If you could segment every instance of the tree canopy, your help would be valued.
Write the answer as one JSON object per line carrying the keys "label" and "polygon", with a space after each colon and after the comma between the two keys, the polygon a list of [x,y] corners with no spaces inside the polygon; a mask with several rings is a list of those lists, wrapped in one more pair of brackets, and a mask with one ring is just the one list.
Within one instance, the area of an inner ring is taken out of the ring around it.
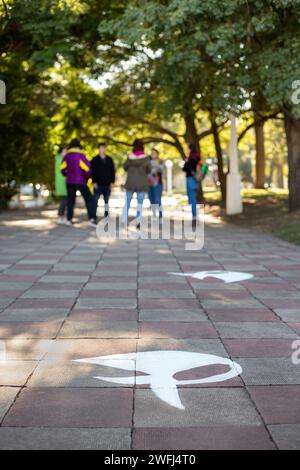
{"label": "tree canopy", "polygon": [[[286,139],[289,167],[290,205],[291,210],[300,208],[300,107],[292,101],[293,83],[300,78],[300,0],[227,0],[221,3],[217,0],[133,0],[123,1],[89,0],[0,0],[0,77],[7,85],[7,104],[0,107],[0,146],[1,150],[0,177],[1,206],[6,202],[19,184],[29,179],[51,185],[52,157],[56,146],[76,135],[83,138],[90,153],[100,137],[105,137],[122,156],[137,134],[147,143],[159,144],[176,159],[185,158],[187,142],[193,142],[204,154],[208,150],[216,157],[223,198],[226,194],[226,148],[229,113],[234,112],[239,118],[240,141],[247,140],[253,127],[263,139],[263,125],[271,119],[277,119],[273,126],[264,129],[278,129],[278,135],[274,134],[274,141]],[[261,145],[256,147],[258,161],[269,161],[271,144],[267,138],[266,156]],[[262,185],[266,176],[263,171],[260,176]]]}

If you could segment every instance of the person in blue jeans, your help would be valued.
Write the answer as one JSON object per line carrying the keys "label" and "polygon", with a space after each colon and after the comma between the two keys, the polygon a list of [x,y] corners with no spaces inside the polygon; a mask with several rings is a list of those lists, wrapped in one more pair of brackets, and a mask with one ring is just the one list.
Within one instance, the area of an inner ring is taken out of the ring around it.
{"label": "person in blue jeans", "polygon": [[127,223],[132,198],[134,193],[137,193],[137,213],[136,218],[140,219],[142,215],[143,202],[149,189],[149,183],[148,179],[152,169],[150,158],[146,154],[144,150],[144,145],[142,141],[136,140],[133,146],[133,151],[129,156],[124,166],[124,168],[127,173],[127,178],[125,186],[126,192],[125,206],[123,213],[123,222]]}
{"label": "person in blue jeans", "polygon": [[190,153],[184,165],[183,170],[186,174],[186,181],[188,201],[192,208],[193,225],[197,220],[197,196],[199,191],[201,187],[201,183],[200,183],[195,179],[195,175],[199,166],[200,160],[200,156],[197,150],[195,145],[189,144]]}
{"label": "person in blue jeans", "polygon": [[158,216],[156,211],[158,207],[159,213],[159,218],[161,222],[163,216],[162,207],[163,180],[164,170],[164,166],[163,162],[159,158],[159,153],[157,149],[153,149],[151,155],[151,159],[152,171],[149,180],[149,191],[148,195],[152,207],[154,219]]}

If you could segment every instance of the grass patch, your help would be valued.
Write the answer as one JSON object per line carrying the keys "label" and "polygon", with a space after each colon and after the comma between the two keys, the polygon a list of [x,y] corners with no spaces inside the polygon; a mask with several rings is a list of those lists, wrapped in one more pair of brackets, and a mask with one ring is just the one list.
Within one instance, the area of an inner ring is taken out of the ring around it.
{"label": "grass patch", "polygon": [[300,245],[300,222],[296,222],[298,223],[293,223],[285,225],[284,225],[278,230],[274,233],[282,239],[291,243],[293,243],[297,245]]}

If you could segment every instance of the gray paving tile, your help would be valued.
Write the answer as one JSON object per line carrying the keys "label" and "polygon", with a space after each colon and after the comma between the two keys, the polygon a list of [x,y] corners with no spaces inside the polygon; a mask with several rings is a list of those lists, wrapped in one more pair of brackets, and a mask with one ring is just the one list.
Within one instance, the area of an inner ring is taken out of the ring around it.
{"label": "gray paving tile", "polygon": [[[95,377],[129,377],[132,373],[125,370],[102,366],[82,363],[71,361],[63,361],[45,360],[40,362],[29,381],[26,387],[70,387],[74,388],[78,387],[83,388],[118,388],[122,387],[131,388],[136,384],[129,385],[116,384],[112,382],[99,380]],[[132,365],[133,370],[135,370],[135,365],[134,361],[129,361]],[[128,366],[128,361],[124,361],[124,366]]]}
{"label": "gray paving tile", "polygon": [[217,355],[223,357],[228,357],[228,354],[225,349],[222,343],[219,339],[162,339],[146,338],[142,338],[137,340],[137,350],[140,351],[174,350],[181,351],[186,351]]}
{"label": "gray paving tile", "polygon": [[58,299],[76,299],[79,293],[79,289],[75,290],[43,290],[39,290],[35,288],[24,293],[20,298],[29,299],[53,299],[51,298]]}
{"label": "gray paving tile", "polygon": [[280,425],[274,425],[268,426],[269,431],[271,434],[279,450],[300,450],[300,424],[282,424]]}
{"label": "gray paving tile", "polygon": [[239,358],[237,361],[243,369],[242,378],[246,385],[300,385],[300,367],[293,364],[290,358],[251,358],[243,359]]}
{"label": "gray paving tile", "polygon": [[95,309],[110,308],[119,309],[117,308],[124,309],[133,309],[137,307],[137,303],[136,299],[128,299],[120,298],[122,299],[114,298],[102,298],[99,292],[99,299],[95,299],[81,298],[77,301],[76,307],[82,309]]}
{"label": "gray paving tile", "polygon": [[131,440],[131,432],[130,428],[101,429],[69,428],[30,428],[0,428],[0,449],[3,450],[130,450]]}
{"label": "gray paving tile", "polygon": [[214,325],[223,338],[231,339],[236,338],[291,338],[289,339],[297,338],[297,335],[288,327],[282,323],[272,322],[218,322]]}
{"label": "gray paving tile", "polygon": [[0,362],[0,386],[21,386],[25,384],[28,378],[33,371],[37,363],[33,361],[11,361],[7,360]]}
{"label": "gray paving tile", "polygon": [[[16,387],[5,387],[1,386],[0,389],[0,423],[14,401],[20,389]],[[1,437],[0,439],[0,444],[1,442]]]}
{"label": "gray paving tile", "polygon": [[113,283],[111,282],[107,282],[103,281],[105,282],[90,282],[85,286],[84,290],[117,290],[115,291],[124,290],[133,290],[137,289],[137,282],[127,282],[121,283],[117,282]]}
{"label": "gray paving tile", "polygon": [[59,335],[60,338],[130,338],[137,338],[138,334],[136,322],[125,321],[117,322],[107,322],[95,321],[87,323],[85,322],[67,321],[64,325]]}
{"label": "gray paving tile", "polygon": [[12,298],[0,298],[0,308],[5,308],[11,304],[12,304],[12,302],[16,299]]}
{"label": "gray paving tile", "polygon": [[52,346],[55,342],[54,340],[45,340],[23,339],[6,339],[5,342],[5,356],[8,361],[37,361],[44,357],[46,353],[50,350]]}
{"label": "gray paving tile", "polygon": [[190,299],[190,298],[194,299],[196,297],[195,296],[191,290],[182,290],[178,289],[173,291],[158,289],[140,289],[139,292],[139,298],[150,299],[159,299],[163,298],[178,299]]}
{"label": "gray paving tile", "polygon": [[243,299],[241,302],[241,299],[216,300],[202,300],[201,303],[206,309],[215,308],[233,308],[240,307],[242,301],[242,307],[251,309],[252,308],[262,308],[262,305],[258,300],[250,298],[251,299]]}
{"label": "gray paving tile", "polygon": [[214,388],[206,389],[181,389],[179,392],[181,400],[186,410],[178,410],[163,402],[154,395],[153,391],[149,390],[136,390],[134,424],[136,428],[163,427],[174,427],[183,428],[197,426],[203,426],[248,425],[260,425],[262,422],[245,390],[241,389],[226,388],[218,389]]}
{"label": "gray paving tile", "polygon": [[14,405],[6,416],[2,425],[4,427],[29,427],[60,428],[130,428],[132,421],[133,397],[133,390],[122,388],[117,389],[95,388],[56,388],[27,388],[23,389]]}
{"label": "gray paving tile", "polygon": [[0,313],[0,323],[3,322],[43,322],[62,319],[63,320],[68,314],[71,309],[59,308],[29,308],[19,309],[8,308],[4,312]]}
{"label": "gray paving tile", "polygon": [[283,321],[290,322],[300,322],[300,309],[276,309],[275,312]]}
{"label": "gray paving tile", "polygon": [[25,290],[29,288],[33,285],[33,282],[0,282],[0,291],[3,290]]}
{"label": "gray paving tile", "polygon": [[84,284],[85,283],[89,280],[89,276],[75,275],[77,276],[53,275],[46,275],[39,279],[39,283],[67,283],[80,283]]}
{"label": "gray paving tile", "polygon": [[164,321],[177,322],[192,322],[207,321],[207,317],[204,312],[204,311],[200,309],[190,309],[182,310],[184,309],[161,310],[154,310],[149,309],[141,310],[139,314],[139,321],[154,322]]}
{"label": "gray paving tile", "polygon": [[15,268],[11,268],[3,272],[6,274],[4,275],[12,276],[16,276],[20,275],[25,276],[33,276],[37,278],[43,276],[49,270],[47,269],[40,270],[36,269],[31,269],[33,270],[27,269],[22,269],[22,270]]}

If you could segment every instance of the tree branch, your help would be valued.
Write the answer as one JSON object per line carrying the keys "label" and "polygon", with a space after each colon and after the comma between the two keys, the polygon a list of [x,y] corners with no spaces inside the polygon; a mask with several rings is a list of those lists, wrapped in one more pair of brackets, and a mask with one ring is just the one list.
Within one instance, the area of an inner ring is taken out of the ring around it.
{"label": "tree branch", "polygon": [[5,0],[2,0],[3,8],[4,6],[5,16],[7,20],[9,17],[8,8],[6,3]]}
{"label": "tree branch", "polygon": [[279,113],[279,111],[276,111],[276,112],[272,114],[267,116],[263,116],[259,119],[255,120],[242,131],[238,138],[238,142],[239,142],[243,139],[250,129],[251,129],[257,125],[259,125],[264,123],[270,119],[275,119]]}

